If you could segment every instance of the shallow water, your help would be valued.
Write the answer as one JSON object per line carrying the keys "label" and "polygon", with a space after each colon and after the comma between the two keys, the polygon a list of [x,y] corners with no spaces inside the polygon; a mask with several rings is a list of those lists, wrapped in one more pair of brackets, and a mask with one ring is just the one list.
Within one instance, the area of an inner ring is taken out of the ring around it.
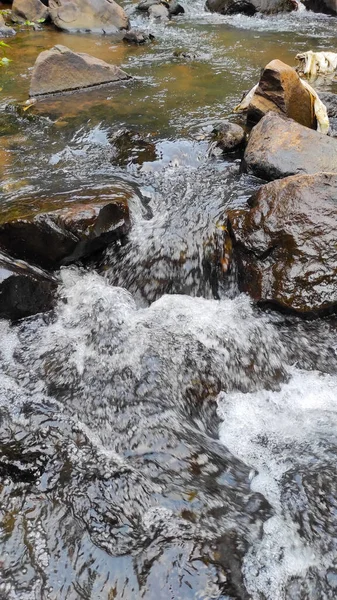
{"label": "shallow water", "polygon": [[[336,48],[336,19],[304,12],[271,18],[226,17],[205,13],[202,2],[185,1],[186,14],[165,25],[148,21],[127,4],[133,24],[155,33],[156,43],[137,48],[109,38],[24,29],[9,44],[10,67],[1,71],[0,145],[1,203],[3,211],[24,211],[27,207],[53,204],[61,196],[74,199],[111,188],[128,196],[133,226],[126,243],[108,249],[96,270],[90,266],[62,269],[60,297],[55,314],[33,318],[13,326],[0,321],[0,497],[0,597],[5,599],[102,600],[120,599],[327,600],[336,599],[336,442],[337,343],[335,319],[307,322],[257,310],[236,288],[235,269],[227,277],[215,266],[224,258],[223,226],[228,208],[243,205],[261,181],[240,174],[238,158],[215,158],[209,155],[208,134],[215,122],[229,115],[243,92],[255,83],[261,68],[274,57],[293,64],[297,51]],[[21,105],[28,97],[29,71],[39,51],[58,43],[118,64],[137,78],[132,83],[41,101],[24,112]],[[123,126],[140,133],[146,144],[119,148],[115,135]],[[184,61],[171,56],[179,48],[196,53],[196,60]],[[331,79],[319,82],[321,88],[334,90],[337,84]]]}

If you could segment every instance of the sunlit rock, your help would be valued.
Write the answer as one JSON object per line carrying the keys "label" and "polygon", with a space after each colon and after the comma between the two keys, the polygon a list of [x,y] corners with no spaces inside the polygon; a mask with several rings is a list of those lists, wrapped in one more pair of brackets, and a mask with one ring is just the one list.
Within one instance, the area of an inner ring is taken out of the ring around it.
{"label": "sunlit rock", "polygon": [[0,251],[0,318],[6,318],[15,320],[49,310],[54,306],[54,295],[57,285],[57,280],[53,277],[40,269],[34,267],[23,261],[16,261]]}
{"label": "sunlit rock", "polygon": [[325,313],[337,312],[337,235],[336,231],[337,213],[337,175],[330,173],[318,173],[314,175],[300,175],[287,178],[264,185],[249,201],[250,210],[234,213],[230,218],[236,255],[239,260],[239,283],[241,290],[249,293],[253,299],[265,305],[299,313],[303,315],[318,316]]}
{"label": "sunlit rock", "polygon": [[129,75],[117,67],[85,53],[76,53],[64,46],[58,45],[50,50],[44,51],[38,56],[33,69],[30,90],[30,96],[36,96],[84,88],[130,79]]}
{"label": "sunlit rock", "polygon": [[14,0],[12,7],[12,17],[13,21],[21,23],[28,21],[36,23],[43,20],[46,20],[49,14],[48,7],[40,0]]}
{"label": "sunlit rock", "polygon": [[337,53],[331,52],[314,52],[310,50],[306,52],[297,54],[296,59],[299,64],[297,71],[310,78],[315,78],[319,74],[324,75],[334,73],[337,69]]}
{"label": "sunlit rock", "polygon": [[53,22],[57,27],[67,31],[78,31],[98,33],[112,34],[117,32],[121,29],[128,29],[129,25],[129,20],[124,10],[113,0],[49,0],[50,15]]}
{"label": "sunlit rock", "polygon": [[252,131],[244,155],[242,167],[244,171],[251,173],[263,179],[270,180],[286,177],[290,175],[307,173],[330,172],[337,173],[337,140],[302,126],[292,120],[280,115],[270,112],[262,118]]}

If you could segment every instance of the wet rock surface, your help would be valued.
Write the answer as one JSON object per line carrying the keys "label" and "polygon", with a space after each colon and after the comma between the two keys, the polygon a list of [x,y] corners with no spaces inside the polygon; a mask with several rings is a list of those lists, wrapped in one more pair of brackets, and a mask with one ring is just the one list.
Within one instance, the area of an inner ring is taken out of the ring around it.
{"label": "wet rock surface", "polygon": [[71,202],[71,197],[54,199],[50,202],[35,202],[35,206],[29,205],[26,213],[12,214],[2,214],[0,218],[0,247],[11,255],[21,259],[28,260],[45,268],[56,268],[63,264],[68,264],[90,255],[104,248],[124,235],[128,231],[130,224],[127,196],[106,190],[98,192],[96,198],[91,189],[87,199],[84,189],[82,202],[76,201]]}
{"label": "wet rock surface", "polygon": [[62,45],[58,45],[50,50],[44,51],[38,56],[33,69],[30,90],[30,96],[35,96],[44,95],[90,87],[130,79],[130,76],[117,67],[87,54],[73,52],[68,48]]}
{"label": "wet rock surface", "polygon": [[264,69],[253,97],[249,105],[247,113],[247,121],[251,123],[256,123],[266,114],[271,111],[283,114],[301,124],[312,129],[316,129],[316,120],[312,98],[308,90],[304,88],[296,71],[288,65],[279,60],[272,60]]}
{"label": "wet rock surface", "polygon": [[250,16],[258,12],[269,14],[273,14],[281,12],[289,12],[295,9],[294,3],[289,0],[207,0],[206,4],[206,8],[212,12],[217,12],[221,14],[225,14],[232,15],[230,14],[242,13]]}
{"label": "wet rock surface", "polygon": [[252,130],[245,152],[242,165],[243,170],[268,181],[296,174],[310,174],[322,172],[337,172],[337,143],[335,139],[312,130],[282,116],[275,113],[268,113]]}
{"label": "wet rock surface", "polygon": [[19,23],[23,23],[28,20],[28,21],[36,23],[39,21],[47,19],[49,15],[49,11],[47,6],[40,0],[14,0],[12,6],[12,20]]}
{"label": "wet rock surface", "polygon": [[317,173],[319,174],[295,176],[270,183],[262,187],[249,201],[250,210],[230,218],[231,226],[235,241],[235,251],[239,257],[240,269],[239,281],[242,290],[248,292],[254,300],[268,306],[272,306],[310,316],[337,311],[337,255],[336,251],[337,237],[336,227],[337,213],[337,174]]}
{"label": "wet rock surface", "polygon": [[0,13],[0,38],[13,37],[16,33],[14,29],[6,25],[5,21],[2,15]]}
{"label": "wet rock surface", "polygon": [[223,121],[217,125],[213,130],[212,134],[213,142],[213,146],[214,146],[224,153],[239,151],[241,149],[243,150],[246,140],[246,134],[244,130],[241,126],[231,122],[227,121]]}
{"label": "wet rock surface", "polygon": [[125,12],[122,7],[112,0],[49,0],[49,7],[51,19],[56,26],[64,30],[72,32],[79,31],[110,34],[114,34],[121,29],[128,29],[129,25],[129,20]]}
{"label": "wet rock surface", "polygon": [[50,310],[55,305],[55,294],[57,286],[57,280],[45,272],[22,261],[16,261],[4,253],[0,252],[0,319],[7,319],[16,320]]}
{"label": "wet rock surface", "polygon": [[320,13],[324,13],[333,15],[337,15],[337,4],[336,0],[303,0],[303,3],[308,10]]}

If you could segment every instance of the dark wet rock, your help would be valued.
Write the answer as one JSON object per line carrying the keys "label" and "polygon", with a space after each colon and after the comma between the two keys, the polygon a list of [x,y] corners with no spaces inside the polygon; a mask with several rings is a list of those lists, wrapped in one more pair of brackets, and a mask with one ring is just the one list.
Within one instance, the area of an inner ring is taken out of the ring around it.
{"label": "dark wet rock", "polygon": [[129,20],[124,10],[113,0],[49,0],[49,7],[51,19],[56,26],[67,31],[83,31],[97,33],[114,34],[121,29],[129,29]]}
{"label": "dark wet rock", "polygon": [[130,79],[130,76],[117,67],[85,53],[75,53],[65,46],[57,45],[50,50],[44,51],[38,56],[33,69],[30,90],[30,96],[34,96],[43,95],[84,88]]}
{"label": "dark wet rock", "polygon": [[212,12],[217,12],[221,14],[232,14],[241,13],[249,15],[253,15],[257,12],[268,14],[273,14],[281,12],[290,12],[296,8],[296,4],[291,0],[207,0],[206,4],[206,8]]}
{"label": "dark wet rock", "polygon": [[0,13],[0,38],[9,37],[11,37],[15,35],[16,33],[14,29],[10,27],[7,26],[4,19],[2,15]]}
{"label": "dark wet rock", "polygon": [[258,87],[255,92],[248,109],[247,116],[247,121],[251,123],[256,123],[266,114],[270,111],[277,112],[285,115],[303,125],[313,129],[317,126],[312,97],[308,90],[304,88],[298,75],[293,68],[279,60],[272,60],[264,69],[261,76]]}
{"label": "dark wet rock", "polygon": [[170,0],[168,4],[169,8],[169,14],[172,16],[176,16],[180,14],[184,14],[185,12],[184,8],[179,4],[177,0]]}
{"label": "dark wet rock", "polygon": [[336,94],[329,92],[321,92],[320,91],[319,96],[321,100],[326,107],[328,116],[330,118],[337,118],[337,94]]}
{"label": "dark wet rock", "polygon": [[5,254],[0,252],[0,318],[4,318],[16,320],[42,312],[50,310],[54,305],[55,298],[54,294],[57,287],[57,280],[49,274],[22,261],[16,261]]}
{"label": "dark wet rock", "polygon": [[12,7],[12,20],[19,23],[23,23],[28,20],[28,21],[36,23],[39,21],[47,19],[49,15],[49,11],[47,7],[39,0],[14,0]]}
{"label": "dark wet rock", "polygon": [[302,0],[306,8],[314,12],[323,13],[334,15],[337,15],[337,0]]}
{"label": "dark wet rock", "polygon": [[243,170],[268,181],[297,174],[312,174],[320,172],[337,172],[337,140],[302,126],[290,119],[274,113],[268,113],[253,129],[246,148],[242,165]]}
{"label": "dark wet rock", "polygon": [[232,123],[228,121],[223,121],[215,127],[212,133],[213,140],[215,141],[212,143],[224,153],[236,151],[243,149],[246,139],[246,134],[243,128],[236,124]]}
{"label": "dark wet rock", "polygon": [[123,166],[130,164],[136,164],[141,165],[145,162],[154,162],[157,158],[156,145],[150,138],[146,139],[136,132],[123,128],[113,133],[110,137],[110,142],[114,145],[115,151],[114,160],[113,162]]}
{"label": "dark wet rock", "polygon": [[158,4],[158,0],[141,0],[141,2],[137,5],[136,9],[142,11],[147,12],[152,5],[156,5]]}
{"label": "dark wet rock", "polygon": [[111,243],[125,235],[130,226],[127,198],[126,192],[118,194],[108,190],[97,192],[97,198],[85,199],[85,191],[83,191],[84,201],[71,203],[71,198],[60,198],[52,204],[40,205],[36,200],[36,205],[28,206],[26,212],[17,216],[10,213],[0,217],[0,248],[11,255],[32,262],[45,268],[56,268],[63,264],[69,264],[88,256],[106,247]]}
{"label": "dark wet rock", "polygon": [[337,254],[336,250],[337,238],[336,228],[337,218],[337,175],[329,173],[318,173],[314,175],[304,175],[294,176],[266,184],[249,200],[250,210],[233,213],[230,217],[231,228],[234,238],[235,251],[239,261],[239,283],[241,290],[249,293],[253,299],[264,305],[274,307],[312,317],[337,311]]}
{"label": "dark wet rock", "polygon": [[152,41],[156,37],[151,34],[147,34],[141,31],[139,31],[135,29],[131,29],[127,31],[126,32],[123,38],[124,41],[130,43],[139,44],[143,44],[147,42],[148,41]]}
{"label": "dark wet rock", "polygon": [[170,15],[169,13],[169,9],[163,4],[154,4],[149,7],[148,12],[149,16],[156,19],[160,19],[164,20],[168,19]]}

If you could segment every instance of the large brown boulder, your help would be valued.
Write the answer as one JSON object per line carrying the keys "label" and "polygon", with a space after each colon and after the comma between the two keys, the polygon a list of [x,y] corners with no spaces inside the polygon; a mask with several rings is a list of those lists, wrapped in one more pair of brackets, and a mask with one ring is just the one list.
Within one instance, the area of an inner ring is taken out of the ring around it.
{"label": "large brown boulder", "polygon": [[253,129],[246,148],[241,169],[268,181],[292,175],[305,173],[310,174],[327,171],[337,173],[337,140],[302,126],[290,119],[274,113],[267,113]]}
{"label": "large brown boulder", "polygon": [[217,12],[221,14],[232,14],[241,13],[249,15],[254,15],[257,11],[266,14],[273,14],[281,12],[290,12],[296,8],[296,3],[291,0],[206,0],[206,9],[212,12]]}
{"label": "large brown boulder", "polygon": [[36,22],[47,19],[49,12],[47,6],[40,0],[14,0],[12,6],[12,20],[21,23],[27,21]]}
{"label": "large brown boulder", "polygon": [[0,249],[14,257],[29,261],[44,268],[50,269],[75,262],[82,258],[90,256],[126,234],[130,226],[128,206],[128,198],[132,197],[134,190],[124,191],[117,188],[99,191],[83,190],[80,195],[77,191],[74,201],[72,195],[56,197],[49,201],[36,199],[32,202],[28,202],[26,210],[21,208],[21,214],[17,217],[17,211],[3,211],[0,216]]}
{"label": "large brown boulder", "polygon": [[231,228],[234,238],[234,248],[239,261],[239,279],[241,290],[249,293],[253,299],[267,306],[274,306],[284,310],[300,313],[305,316],[314,316],[337,311],[337,174],[319,173],[314,175],[303,175],[290,177],[270,183],[262,187],[249,201],[250,210],[232,214],[230,218]]}
{"label": "large brown boulder", "polygon": [[8,256],[0,252],[0,318],[4,318],[16,320],[49,310],[54,306],[55,298],[54,294],[57,287],[57,280],[49,274],[22,261],[16,261]]}
{"label": "large brown boulder", "polygon": [[85,53],[76,53],[64,46],[58,45],[49,50],[41,52],[35,62],[33,70],[30,89],[30,96],[37,96],[84,88],[129,79],[131,77],[117,67]]}
{"label": "large brown boulder", "polygon": [[86,31],[96,33],[112,34],[121,29],[128,29],[129,25],[129,20],[124,10],[113,0],[49,0],[49,7],[51,19],[57,27],[67,31]]}
{"label": "large brown boulder", "polygon": [[324,13],[333,15],[337,15],[337,0],[301,0],[307,9],[316,12],[320,13]]}
{"label": "large brown boulder", "polygon": [[298,75],[295,70],[286,64],[279,60],[273,60],[264,68],[257,88],[248,108],[247,117],[247,122],[256,123],[266,114],[271,111],[283,114],[303,125],[316,130],[317,124],[314,109],[313,98],[306,88],[304,88]]}

